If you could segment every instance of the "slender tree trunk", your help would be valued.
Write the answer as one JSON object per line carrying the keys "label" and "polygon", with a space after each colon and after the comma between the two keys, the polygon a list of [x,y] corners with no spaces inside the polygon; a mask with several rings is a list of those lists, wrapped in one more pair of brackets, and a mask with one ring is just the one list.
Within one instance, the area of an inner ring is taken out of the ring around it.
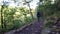
{"label": "slender tree trunk", "polygon": [[4,29],[3,17],[3,8],[4,8],[2,4],[1,11],[1,24],[2,30],[1,34],[4,34],[3,27]]}
{"label": "slender tree trunk", "polygon": [[3,30],[3,8],[4,8],[2,4],[1,11],[1,26]]}
{"label": "slender tree trunk", "polygon": [[1,24],[2,28],[5,28],[6,30],[6,23],[3,13],[4,6],[2,4],[1,11]]}
{"label": "slender tree trunk", "polygon": [[32,19],[34,19],[33,16],[32,12],[31,11],[30,4],[29,3],[31,2],[29,2],[25,0],[24,0],[26,4],[27,3],[28,4],[30,15],[31,13]]}
{"label": "slender tree trunk", "polygon": [[30,4],[28,3],[29,10],[32,17],[32,20],[33,18],[34,20],[33,15],[31,11]]}

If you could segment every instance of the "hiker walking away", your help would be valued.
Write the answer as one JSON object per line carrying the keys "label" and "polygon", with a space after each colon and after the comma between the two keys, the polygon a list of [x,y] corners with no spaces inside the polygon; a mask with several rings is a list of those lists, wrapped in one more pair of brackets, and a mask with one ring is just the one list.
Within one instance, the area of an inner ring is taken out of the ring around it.
{"label": "hiker walking away", "polygon": [[38,22],[39,22],[41,15],[39,10],[37,13],[37,18]]}

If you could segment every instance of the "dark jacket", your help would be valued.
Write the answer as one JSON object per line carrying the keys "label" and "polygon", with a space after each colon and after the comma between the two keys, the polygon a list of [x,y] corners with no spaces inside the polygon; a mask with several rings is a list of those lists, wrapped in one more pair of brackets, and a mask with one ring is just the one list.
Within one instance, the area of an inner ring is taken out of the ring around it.
{"label": "dark jacket", "polygon": [[37,17],[40,17],[41,16],[40,12],[37,12]]}

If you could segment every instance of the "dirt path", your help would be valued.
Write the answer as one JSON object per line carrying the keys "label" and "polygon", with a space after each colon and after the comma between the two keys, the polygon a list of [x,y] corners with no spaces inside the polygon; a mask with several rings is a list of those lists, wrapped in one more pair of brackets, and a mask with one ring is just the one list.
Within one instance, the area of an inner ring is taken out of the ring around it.
{"label": "dirt path", "polygon": [[40,34],[42,29],[41,27],[42,23],[40,20],[39,22],[35,22],[35,23],[28,26],[24,28],[24,29],[20,31],[17,31],[13,34]]}
{"label": "dirt path", "polygon": [[41,25],[42,27],[42,22],[41,19],[38,23],[36,20],[36,22],[22,29],[23,30],[16,31],[13,33],[13,31],[12,31],[6,34],[42,34],[41,33],[42,29]]}

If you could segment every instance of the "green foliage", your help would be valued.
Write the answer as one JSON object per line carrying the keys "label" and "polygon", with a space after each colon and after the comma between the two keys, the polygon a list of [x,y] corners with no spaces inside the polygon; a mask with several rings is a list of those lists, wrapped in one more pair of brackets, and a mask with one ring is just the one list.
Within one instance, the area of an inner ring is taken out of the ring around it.
{"label": "green foliage", "polygon": [[[51,5],[51,0],[45,0],[45,2],[37,7],[38,8],[36,8],[38,12],[39,10],[42,14],[43,19],[44,17],[44,24],[43,28],[49,27],[53,26],[53,25],[55,21],[55,20],[60,17],[59,14],[60,16],[60,11],[56,3],[52,4]],[[55,18],[56,16],[57,18]],[[47,19],[48,17],[48,21]],[[54,17],[54,21],[53,19]],[[46,24],[45,22],[46,20]],[[56,0],[56,1],[57,1],[58,0]],[[53,18],[52,19],[52,17],[53,17]],[[52,21],[53,21],[53,22],[52,23]]]}
{"label": "green foliage", "polygon": [[[14,8],[4,7],[3,10],[3,15],[4,19],[3,19],[6,26],[6,28],[2,29],[0,24],[0,33],[2,30],[6,32],[11,30],[19,28],[23,26],[32,22],[31,14],[30,16],[26,16],[31,13],[29,11],[28,9],[24,7],[18,8]],[[1,23],[1,22],[0,21],[0,23]]]}
{"label": "green foliage", "polygon": [[[8,6],[6,6],[5,5],[3,6],[4,8],[3,8],[3,13],[2,14],[3,14],[3,17],[4,19],[3,20],[4,20],[4,23],[6,24],[6,29],[4,28],[4,29],[2,29],[0,24],[0,32],[3,30],[5,31],[9,31],[10,30],[16,29],[19,28],[27,24],[31,23],[33,20],[32,20],[32,16],[31,16],[32,14],[30,13],[30,11],[29,11],[30,8],[29,9],[25,7],[19,7],[19,8],[16,7],[15,8],[10,8]],[[57,17],[57,18],[60,17],[60,11],[59,8],[57,7],[57,4],[54,3],[54,4],[51,4],[51,1],[50,0],[47,0],[42,5],[37,6],[36,11],[35,12],[40,11],[41,13],[41,17],[44,18],[47,22],[44,24],[45,27],[49,27],[52,26],[54,24],[54,22],[52,22],[53,20],[52,18],[48,18],[48,20],[46,20],[47,17],[50,17],[51,15],[53,18]],[[34,13],[34,18],[37,17],[35,16],[36,15],[36,13]],[[41,2],[45,0],[40,0]],[[2,10],[1,8],[0,10]],[[30,16],[29,14],[31,14]],[[27,16],[28,14],[29,16]],[[52,16],[55,16],[55,17]],[[29,6],[30,7],[30,6]],[[1,11],[0,11],[1,12]],[[32,12],[33,13],[33,12]],[[1,19],[1,18],[0,18]],[[1,23],[1,22],[0,23]]]}
{"label": "green foliage", "polygon": [[50,21],[52,20],[48,21],[45,25],[45,27],[50,27],[55,23]]}

